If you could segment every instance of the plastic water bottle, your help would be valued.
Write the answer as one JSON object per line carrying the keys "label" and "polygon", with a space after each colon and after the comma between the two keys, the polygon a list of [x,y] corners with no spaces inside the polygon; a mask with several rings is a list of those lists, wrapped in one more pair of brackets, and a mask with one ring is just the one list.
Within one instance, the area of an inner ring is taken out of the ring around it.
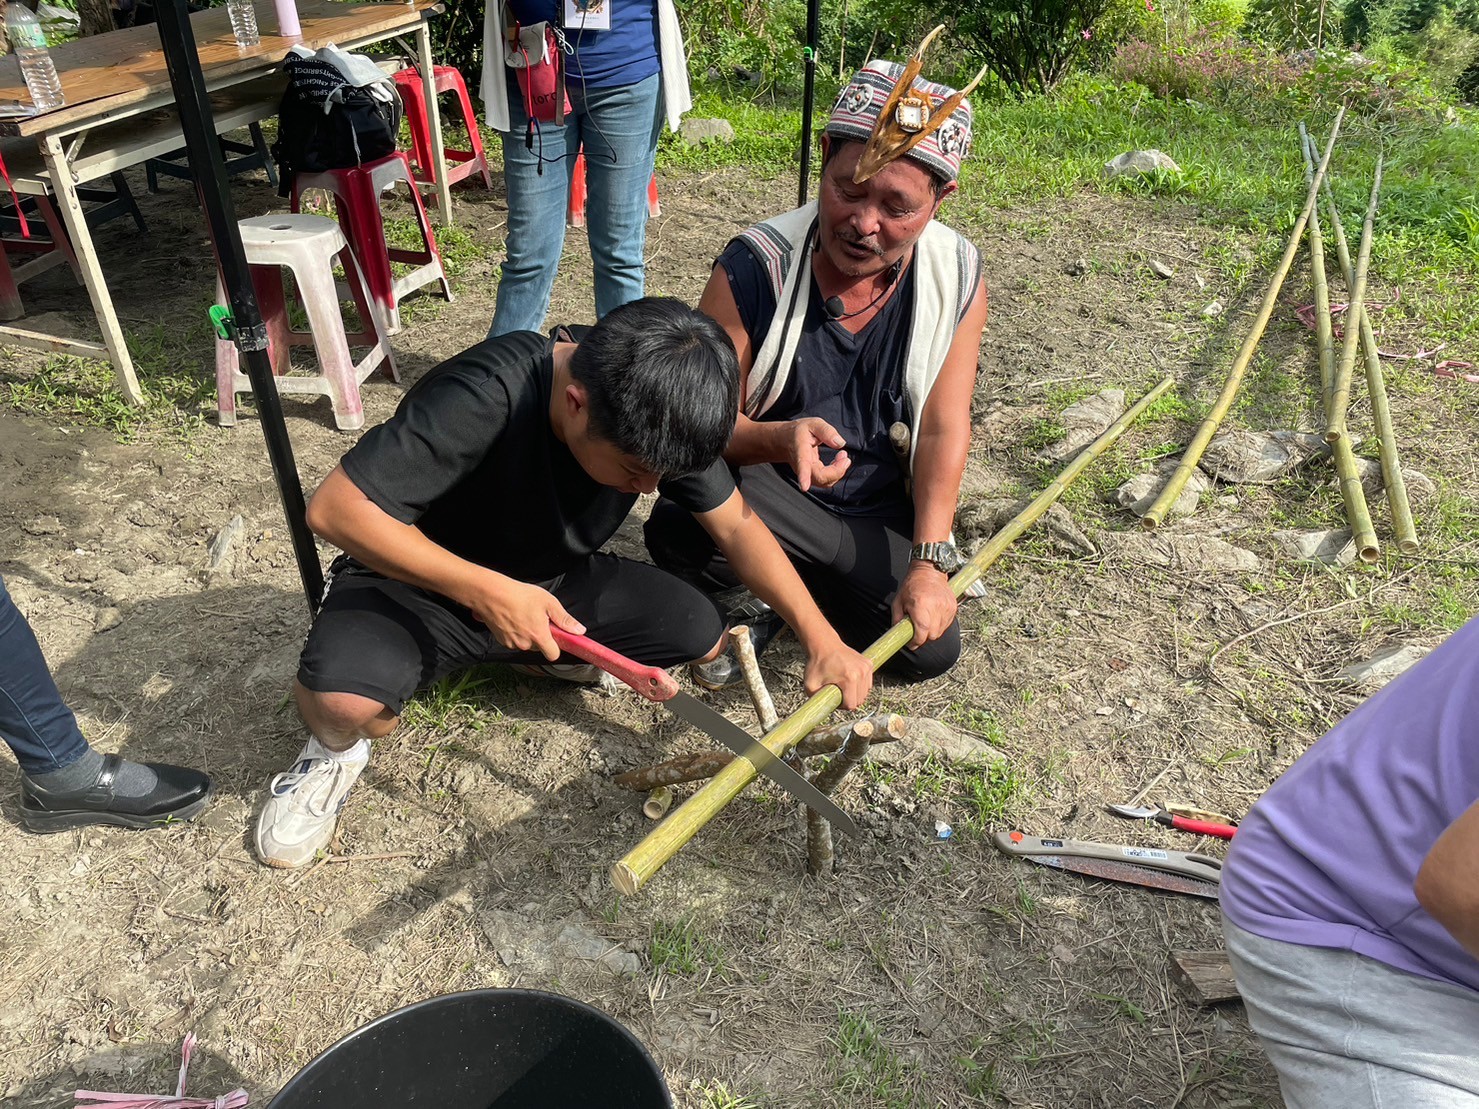
{"label": "plastic water bottle", "polygon": [[254,0],[227,0],[228,13],[236,44],[243,49],[258,45],[260,41]]}
{"label": "plastic water bottle", "polygon": [[47,111],[63,106],[64,99],[57,71],[49,55],[43,29],[35,13],[17,0],[13,0],[5,6],[5,22],[6,32],[17,57],[24,81],[37,111]]}

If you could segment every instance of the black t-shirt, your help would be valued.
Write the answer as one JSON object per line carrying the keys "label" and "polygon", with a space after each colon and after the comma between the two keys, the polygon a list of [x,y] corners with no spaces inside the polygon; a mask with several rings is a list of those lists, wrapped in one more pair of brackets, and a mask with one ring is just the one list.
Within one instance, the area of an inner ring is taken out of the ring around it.
{"label": "black t-shirt", "polygon": [[[550,581],[598,550],[617,530],[638,498],[594,481],[554,433],[550,420],[553,342],[533,332],[523,332],[486,340],[432,369],[408,392],[392,419],[370,430],[341,460],[346,474],[371,501],[397,521],[416,525],[425,535],[454,554],[523,581]],[[731,473],[720,458],[703,472],[661,482],[660,493],[694,513],[717,509],[736,489]]]}
{"label": "black t-shirt", "polygon": [[[904,372],[914,297],[914,266],[908,267],[900,279],[900,286],[857,335],[827,314],[815,280],[808,280],[808,302],[793,370],[780,396],[761,419],[780,421],[810,416],[827,420],[846,441],[851,464],[841,480],[830,488],[814,487],[809,494],[838,512],[851,515],[892,516],[909,511],[902,467],[888,440],[888,428],[896,422],[910,423]],[[775,319],[777,305],[763,264],[744,240],[734,239],[717,261],[727,275],[740,317],[757,353]],[[776,467],[793,484],[796,477],[789,466]],[[835,452],[823,450],[822,459],[829,463]]]}

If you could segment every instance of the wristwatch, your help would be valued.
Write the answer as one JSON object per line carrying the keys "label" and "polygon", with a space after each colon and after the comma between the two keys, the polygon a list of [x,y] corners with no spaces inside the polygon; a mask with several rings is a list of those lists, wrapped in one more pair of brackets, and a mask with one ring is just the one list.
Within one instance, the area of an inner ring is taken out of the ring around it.
{"label": "wristwatch", "polygon": [[910,560],[930,563],[938,570],[948,576],[953,574],[965,564],[965,560],[951,541],[929,542],[913,545],[910,552]]}

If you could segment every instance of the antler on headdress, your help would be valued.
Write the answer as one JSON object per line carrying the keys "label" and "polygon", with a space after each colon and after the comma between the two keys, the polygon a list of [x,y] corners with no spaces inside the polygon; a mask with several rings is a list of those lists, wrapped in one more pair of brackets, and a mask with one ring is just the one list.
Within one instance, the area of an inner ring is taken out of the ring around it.
{"label": "antler on headdress", "polygon": [[985,64],[968,86],[945,99],[938,107],[932,107],[927,93],[914,91],[913,86],[923,67],[924,52],[945,26],[940,24],[925,37],[904,69],[884,104],[853,175],[854,182],[863,183],[896,159],[903,156],[942,125],[983,79],[988,69]]}

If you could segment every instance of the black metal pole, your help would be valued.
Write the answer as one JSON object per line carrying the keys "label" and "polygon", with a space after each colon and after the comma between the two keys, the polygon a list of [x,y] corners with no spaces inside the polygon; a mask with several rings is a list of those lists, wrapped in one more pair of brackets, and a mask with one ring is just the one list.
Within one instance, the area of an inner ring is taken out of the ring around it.
{"label": "black metal pole", "polygon": [[805,57],[802,134],[798,207],[807,204],[811,164],[812,123],[815,89],[816,57],[819,35],[820,0],[808,0]]}
{"label": "black metal pole", "polygon": [[200,66],[185,0],[165,0],[156,7],[156,17],[188,155],[201,205],[215,250],[235,329],[235,341],[247,368],[310,612],[316,611],[323,589],[323,574],[314,540],[307,523],[304,497],[267,352],[267,338],[238,231],[237,221]]}

